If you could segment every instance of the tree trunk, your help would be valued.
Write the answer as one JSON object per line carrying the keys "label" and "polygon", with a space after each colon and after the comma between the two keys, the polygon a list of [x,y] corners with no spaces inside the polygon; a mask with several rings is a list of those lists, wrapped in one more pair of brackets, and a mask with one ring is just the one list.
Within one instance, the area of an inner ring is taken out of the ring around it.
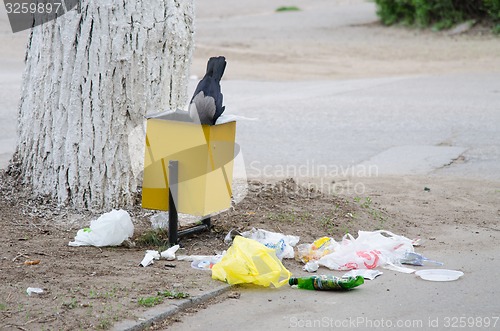
{"label": "tree trunk", "polygon": [[133,171],[128,138],[133,129],[144,124],[144,114],[172,108],[183,108],[187,100],[187,80],[193,45],[193,0],[135,0],[113,1],[81,0],[81,12],[74,10],[57,19],[33,28],[29,39],[19,115],[18,144],[14,159],[24,184],[29,185],[35,194],[52,196],[61,204],[98,211],[116,207],[130,207],[134,202],[141,178]]}

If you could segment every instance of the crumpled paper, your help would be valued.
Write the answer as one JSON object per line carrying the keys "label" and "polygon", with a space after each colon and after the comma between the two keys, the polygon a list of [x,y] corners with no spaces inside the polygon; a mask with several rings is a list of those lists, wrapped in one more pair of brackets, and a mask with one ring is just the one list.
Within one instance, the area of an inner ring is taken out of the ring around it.
{"label": "crumpled paper", "polygon": [[154,263],[154,260],[158,260],[161,258],[163,258],[167,260],[175,260],[175,254],[177,250],[178,250],[180,246],[179,245],[175,245],[160,253],[159,251],[153,250],[147,250],[145,255],[143,259],[140,263],[141,266],[145,267],[149,265]]}

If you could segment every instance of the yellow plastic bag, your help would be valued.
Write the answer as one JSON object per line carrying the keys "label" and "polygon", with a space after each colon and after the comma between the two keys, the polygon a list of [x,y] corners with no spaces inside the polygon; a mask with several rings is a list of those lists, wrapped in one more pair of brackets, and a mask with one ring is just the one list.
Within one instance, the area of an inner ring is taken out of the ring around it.
{"label": "yellow plastic bag", "polygon": [[212,267],[212,278],[226,282],[231,285],[245,283],[250,283],[268,287],[272,284],[275,287],[280,287],[289,281],[291,274],[283,265],[276,255],[276,251],[265,246],[257,241],[239,236],[236,236],[231,247],[227,251],[221,260]]}

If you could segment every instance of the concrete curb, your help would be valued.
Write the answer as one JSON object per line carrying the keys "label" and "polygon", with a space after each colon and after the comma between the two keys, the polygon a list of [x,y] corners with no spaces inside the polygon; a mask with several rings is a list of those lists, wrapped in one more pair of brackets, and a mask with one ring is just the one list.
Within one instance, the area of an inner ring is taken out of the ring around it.
{"label": "concrete curb", "polygon": [[213,290],[208,291],[188,299],[179,300],[174,303],[167,305],[161,305],[147,311],[140,317],[138,321],[127,320],[119,322],[111,329],[115,331],[141,331],[152,325],[153,323],[162,321],[188,308],[198,305],[218,296],[229,290],[231,286],[226,284]]}

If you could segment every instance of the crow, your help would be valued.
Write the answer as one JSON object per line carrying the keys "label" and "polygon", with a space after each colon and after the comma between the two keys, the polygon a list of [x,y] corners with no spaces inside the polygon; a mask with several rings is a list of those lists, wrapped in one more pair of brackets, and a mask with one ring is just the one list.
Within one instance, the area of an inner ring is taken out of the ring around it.
{"label": "crow", "polygon": [[223,97],[220,86],[220,82],[226,66],[226,61],[224,56],[220,56],[218,57],[212,57],[208,60],[206,73],[202,80],[199,82],[189,105],[189,115],[195,123],[214,125],[223,112],[225,108],[223,105]]}

